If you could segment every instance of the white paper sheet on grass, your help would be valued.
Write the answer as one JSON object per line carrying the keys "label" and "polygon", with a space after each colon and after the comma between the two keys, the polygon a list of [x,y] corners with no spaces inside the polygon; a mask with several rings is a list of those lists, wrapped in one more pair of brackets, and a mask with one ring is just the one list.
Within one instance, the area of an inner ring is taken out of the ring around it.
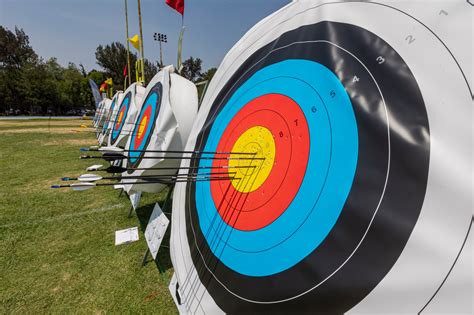
{"label": "white paper sheet on grass", "polygon": [[126,229],[115,231],[115,245],[127,244],[128,243],[134,242],[139,240],[138,229],[137,227],[134,227]]}

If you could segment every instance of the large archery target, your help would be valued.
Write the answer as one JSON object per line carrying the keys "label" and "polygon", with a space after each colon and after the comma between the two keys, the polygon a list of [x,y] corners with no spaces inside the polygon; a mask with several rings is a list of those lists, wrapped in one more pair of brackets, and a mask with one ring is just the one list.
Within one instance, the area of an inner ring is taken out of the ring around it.
{"label": "large archery target", "polygon": [[110,121],[113,117],[113,114],[115,110],[116,104],[118,100],[118,94],[116,94],[114,98],[112,100],[110,107],[108,111],[104,122],[102,127],[102,131],[101,132],[104,136],[109,128],[109,123],[114,123]]}
{"label": "large archery target", "polygon": [[[263,312],[313,311],[342,313],[349,310],[359,303],[358,310],[368,311],[388,305],[379,300],[393,288],[394,279],[407,283],[419,274],[428,288],[411,295],[404,305],[392,297],[394,308],[417,312],[426,304],[451,266],[466,236],[470,220],[469,177],[460,173],[461,187],[439,189],[440,173],[447,172],[441,163],[446,154],[441,143],[461,157],[461,166],[469,166],[469,141],[462,137],[469,132],[470,103],[471,93],[464,74],[446,45],[424,25],[397,9],[375,3],[329,3],[316,5],[293,3],[259,24],[242,39],[225,59],[211,85],[186,150],[227,152],[250,130],[266,130],[249,145],[260,156],[271,155],[265,147],[275,147],[274,165],[256,190],[243,188],[233,181],[205,182],[177,185],[174,200],[172,254],[183,304],[192,312],[220,309],[227,313],[246,311]],[[409,241],[428,237],[434,226],[450,242],[442,257],[415,255]],[[230,161],[196,160],[182,166],[229,166]],[[440,119],[445,113],[440,109],[445,102],[460,105],[447,122]],[[420,59],[420,49],[426,49],[440,60]],[[436,65],[443,62],[445,76],[436,77]],[[379,26],[392,19],[402,26],[398,28]],[[440,226],[440,216],[449,221],[453,226]],[[274,141],[263,140],[267,131],[273,135]],[[411,261],[420,269],[405,269]],[[367,303],[360,302],[372,291]],[[431,266],[420,267],[420,261]],[[445,211],[454,206],[458,211]],[[452,144],[452,137],[460,140]]]}
{"label": "large archery target", "polygon": [[[183,150],[186,141],[197,113],[197,89],[192,82],[174,73],[174,68],[170,65],[160,70],[150,82],[144,93],[145,99],[138,105],[141,109],[134,122],[134,130],[126,145],[128,158],[127,163],[129,170],[122,176],[175,175],[181,161],[178,153]],[[132,180],[124,178],[127,183],[134,182],[130,185],[125,185],[125,190],[129,193],[135,191],[155,193],[160,192],[167,185],[159,183],[140,185],[141,180]]]}
{"label": "large archery target", "polygon": [[160,111],[163,89],[161,83],[157,81],[146,96],[132,132],[129,148],[130,152],[127,161],[127,168],[136,168],[141,161],[146,152],[145,151],[152,137],[156,122]]}
{"label": "large archery target", "polygon": [[130,90],[124,97],[118,109],[115,121],[114,120],[112,130],[111,132],[110,145],[114,145],[116,143],[120,136],[126,122],[128,114],[131,104],[132,93]]}
{"label": "large archery target", "polygon": [[100,136],[102,135],[102,131],[109,112],[112,101],[113,100],[108,99],[104,99],[103,104],[99,117],[97,121],[96,134],[97,137],[100,141]]}
{"label": "large archery target", "polygon": [[[139,84],[135,83],[129,86],[123,95],[125,95],[122,99],[119,107],[118,107],[116,116],[113,127],[108,138],[108,144],[111,146],[116,146],[122,148],[126,146],[135,126],[137,115],[138,115],[143,104],[143,99],[145,88]],[[125,163],[127,161],[121,161]]]}

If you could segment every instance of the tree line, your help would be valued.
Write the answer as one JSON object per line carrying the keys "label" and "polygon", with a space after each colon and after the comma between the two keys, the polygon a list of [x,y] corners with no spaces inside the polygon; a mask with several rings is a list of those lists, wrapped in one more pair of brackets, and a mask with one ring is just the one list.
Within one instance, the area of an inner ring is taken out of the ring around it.
{"label": "tree line", "polygon": [[[17,27],[12,31],[0,25],[0,115],[53,115],[76,114],[95,109],[88,81],[92,80],[99,86],[108,78],[112,78],[114,90],[123,90],[125,77],[124,68],[127,62],[127,51],[124,45],[119,42],[98,46],[95,52],[96,62],[101,67],[87,72],[82,64],[77,65],[71,62],[65,67],[61,66],[55,58],[44,59],[38,55],[30,45],[28,36],[22,29]],[[212,68],[202,72],[202,59],[191,57],[183,62],[182,75],[194,82],[211,79],[217,69]],[[145,77],[148,82],[158,71],[160,64],[145,59]],[[131,53],[131,70],[129,74],[134,82],[135,76],[134,64],[138,57],[135,53]]]}

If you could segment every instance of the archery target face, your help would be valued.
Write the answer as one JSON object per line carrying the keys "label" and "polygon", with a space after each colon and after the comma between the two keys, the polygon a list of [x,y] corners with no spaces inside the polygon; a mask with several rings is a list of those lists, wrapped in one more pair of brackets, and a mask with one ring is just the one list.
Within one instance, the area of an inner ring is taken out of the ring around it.
{"label": "archery target face", "polygon": [[98,139],[102,134],[102,131],[108,115],[112,101],[113,100],[108,99],[104,99],[103,104],[97,123],[97,128],[96,130]]}
{"label": "archery target face", "polygon": [[145,154],[144,149],[145,151],[152,137],[155,126],[160,111],[163,89],[161,82],[157,82],[153,86],[143,102],[143,105],[139,113],[132,132],[129,147],[129,157],[127,160],[127,168],[136,168]]}
{"label": "archery target face", "polygon": [[124,97],[118,109],[117,114],[113,123],[112,131],[110,141],[111,139],[111,145],[114,145],[117,141],[119,137],[126,122],[128,113],[130,109],[132,94],[130,90]]}
{"label": "archery target face", "polygon": [[[430,161],[439,158],[439,151],[432,152],[430,116],[439,116],[439,104],[446,100],[461,106],[452,116],[464,122],[471,96],[465,76],[444,44],[423,25],[397,9],[372,3],[330,3],[310,7],[296,3],[260,24],[239,42],[213,80],[186,150],[252,153],[227,155],[229,160],[191,160],[182,166],[226,168],[232,180],[178,184],[175,195],[172,255],[183,302],[191,313],[198,310],[205,313],[216,306],[226,313],[242,311],[281,312],[294,310],[339,313],[348,311],[360,302],[381,283],[399,259],[409,240],[423,234],[419,227],[440,214],[438,207],[425,200],[429,183]],[[469,205],[469,193],[457,199],[462,205],[457,213],[442,213],[458,226],[450,246],[457,249],[438,262],[447,272],[465,236],[470,220],[470,212],[462,208]],[[433,80],[432,69],[424,69],[419,51],[409,50],[415,40],[430,48],[430,52],[441,59],[449,76]],[[418,312],[436,289],[437,281],[432,281],[429,296],[413,296],[414,311]],[[415,34],[408,37],[398,29],[379,26],[394,18]],[[456,192],[444,191],[442,205],[449,204]],[[465,144],[452,148],[463,156],[469,156]],[[448,133],[462,135],[468,122]],[[446,131],[435,118],[436,135]],[[463,175],[462,182],[469,186],[469,180]],[[443,90],[442,85],[456,88]],[[440,91],[436,99],[431,93]],[[326,20],[319,20],[319,12]]]}
{"label": "archery target face", "polygon": [[111,121],[115,108],[115,107],[117,100],[117,95],[119,94],[116,94],[116,95],[112,100],[111,104],[104,122],[103,124],[102,131],[102,135],[105,135],[109,127],[109,123],[113,123]]}

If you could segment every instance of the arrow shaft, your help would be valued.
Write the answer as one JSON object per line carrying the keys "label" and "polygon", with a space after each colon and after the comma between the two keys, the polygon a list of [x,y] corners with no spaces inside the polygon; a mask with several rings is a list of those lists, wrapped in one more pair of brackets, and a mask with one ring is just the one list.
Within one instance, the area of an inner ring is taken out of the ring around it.
{"label": "arrow shaft", "polygon": [[131,170],[131,171],[140,170],[183,170],[198,169],[196,170],[203,169],[229,169],[256,168],[256,166],[222,166],[218,167],[214,166],[206,166],[184,167],[169,167],[147,168],[121,168],[119,169],[113,166],[112,166],[105,169],[101,169],[94,171],[97,172],[120,173]]}
{"label": "arrow shaft", "polygon": [[215,151],[217,152],[205,151],[194,151],[166,150],[136,150],[124,149],[120,151],[115,151],[112,149],[108,151],[107,149],[102,150],[98,149],[89,150],[89,151],[108,152],[132,152],[159,153],[188,154],[205,154],[226,155],[255,155],[258,153],[254,152],[223,152]]}
{"label": "arrow shaft", "polygon": [[69,181],[78,180],[87,181],[110,180],[136,179],[162,179],[160,178],[170,179],[182,177],[204,176],[227,175],[235,175],[237,172],[210,172],[206,173],[199,173],[177,174],[162,174],[148,175],[126,176],[107,176],[103,177],[99,176],[89,178],[88,176],[78,177],[63,177],[62,180],[65,181]]}
{"label": "arrow shaft", "polygon": [[[180,157],[176,156],[168,157],[170,156],[153,157],[147,156],[149,157],[140,157],[140,159],[174,159],[193,160],[197,159],[202,160],[265,160],[265,158],[246,158],[218,157]],[[130,159],[130,157],[122,156],[82,156],[81,159],[94,159],[115,160],[119,160]]]}
{"label": "arrow shaft", "polygon": [[[169,184],[183,182],[192,182],[207,181],[230,180],[239,180],[242,178],[230,177],[209,177],[207,178],[199,178],[183,179],[169,180],[171,181],[163,180],[159,180],[140,182],[123,182],[119,185],[132,185],[155,184]],[[117,183],[99,183],[92,185],[79,185],[75,184],[57,185],[53,185],[52,188],[72,188],[76,187],[78,188],[83,187],[106,186],[110,186],[117,185]]]}

